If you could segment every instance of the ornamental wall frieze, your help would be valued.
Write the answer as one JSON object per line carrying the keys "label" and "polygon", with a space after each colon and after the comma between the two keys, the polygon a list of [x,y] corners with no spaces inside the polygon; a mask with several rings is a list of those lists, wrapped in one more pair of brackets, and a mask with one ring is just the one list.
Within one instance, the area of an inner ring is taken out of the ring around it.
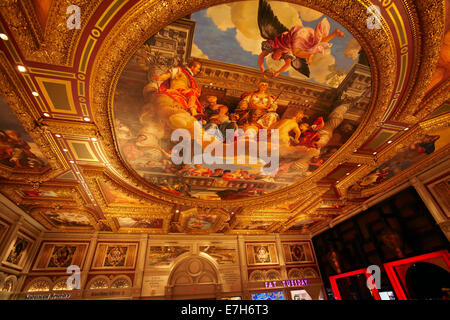
{"label": "ornamental wall frieze", "polygon": [[[209,6],[219,2],[213,1],[194,1],[180,5],[173,5],[171,0],[167,2],[167,6],[173,10],[169,13],[158,3],[145,4],[139,3],[130,10],[129,14],[113,27],[106,37],[97,55],[92,70],[92,78],[90,82],[90,102],[100,133],[106,142],[105,152],[113,167],[122,175],[131,179],[132,185],[145,192],[162,200],[190,206],[197,206],[214,208],[221,207],[229,208],[261,204],[265,206],[294,199],[301,196],[305,193],[305,189],[298,187],[318,180],[325,176],[333,169],[325,166],[309,177],[295,185],[263,196],[241,200],[212,201],[195,199],[186,199],[185,197],[170,195],[152,186],[130,172],[120,155],[112,133],[112,106],[115,88],[121,73],[130,57],[142,43],[164,26],[171,22],[176,18],[194,10]],[[390,93],[392,92],[396,74],[393,43],[392,36],[386,28],[375,32],[366,29],[366,18],[358,13],[366,11],[361,3],[355,2],[345,4],[338,4],[331,10],[327,1],[323,0],[296,2],[319,10],[338,21],[357,38],[367,54],[371,66],[372,80],[372,100],[369,109],[356,133],[347,143],[344,149],[336,153],[335,160],[344,162],[348,157],[351,151],[363,143],[370,135],[376,127],[376,122],[380,120],[388,106]]]}

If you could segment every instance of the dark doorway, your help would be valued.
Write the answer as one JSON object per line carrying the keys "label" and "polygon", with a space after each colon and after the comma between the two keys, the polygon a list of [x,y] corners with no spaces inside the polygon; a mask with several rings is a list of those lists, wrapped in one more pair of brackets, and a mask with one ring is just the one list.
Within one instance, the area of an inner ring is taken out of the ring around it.
{"label": "dark doorway", "polygon": [[427,300],[441,300],[447,298],[449,287],[450,289],[450,275],[448,271],[434,264],[425,262],[418,262],[409,267],[405,275],[405,282],[409,300],[410,299]]}

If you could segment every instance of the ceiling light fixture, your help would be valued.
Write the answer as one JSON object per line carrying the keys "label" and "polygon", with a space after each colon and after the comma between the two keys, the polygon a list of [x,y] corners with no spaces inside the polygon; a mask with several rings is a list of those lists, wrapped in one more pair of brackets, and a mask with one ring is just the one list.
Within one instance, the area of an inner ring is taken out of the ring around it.
{"label": "ceiling light fixture", "polygon": [[33,90],[32,95],[36,97],[39,96],[39,93],[34,91]]}
{"label": "ceiling light fixture", "polygon": [[17,66],[17,67],[20,72],[26,72],[27,70],[24,66],[20,65]]}
{"label": "ceiling light fixture", "polygon": [[377,153],[378,152],[373,152],[373,155],[376,155]]}
{"label": "ceiling light fixture", "polygon": [[63,150],[64,152],[68,152],[68,149],[64,148]]}
{"label": "ceiling light fixture", "polygon": [[68,161],[73,164],[76,163],[72,160]]}
{"label": "ceiling light fixture", "polygon": [[360,164],[356,165],[359,167],[362,165]]}
{"label": "ceiling light fixture", "polygon": [[50,114],[45,112],[45,113],[42,114],[46,117],[50,117]]}
{"label": "ceiling light fixture", "polygon": [[347,172],[346,175],[350,175],[351,174]]}
{"label": "ceiling light fixture", "polygon": [[59,134],[55,134],[56,137],[59,138],[62,136]]}
{"label": "ceiling light fixture", "polygon": [[84,117],[83,120],[87,122],[91,121],[90,120],[90,118],[88,117]]}
{"label": "ceiling light fixture", "polygon": [[408,131],[409,129],[407,126],[405,129],[404,127],[404,131]]}
{"label": "ceiling light fixture", "polygon": [[2,33],[0,33],[0,37],[1,39],[6,41],[9,40],[8,36],[6,34]]}
{"label": "ceiling light fixture", "polygon": [[390,144],[394,141],[390,140],[386,143]]}
{"label": "ceiling light fixture", "polygon": [[174,212],[179,213],[179,210],[178,209]]}
{"label": "ceiling light fixture", "polygon": [[97,138],[94,137],[90,139],[93,141],[94,142],[98,141],[97,140]]}

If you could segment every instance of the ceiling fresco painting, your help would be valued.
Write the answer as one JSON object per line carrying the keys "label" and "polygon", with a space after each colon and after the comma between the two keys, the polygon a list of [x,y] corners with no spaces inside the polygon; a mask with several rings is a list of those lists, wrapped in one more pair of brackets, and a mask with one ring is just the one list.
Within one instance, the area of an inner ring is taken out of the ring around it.
{"label": "ceiling fresco painting", "polygon": [[[449,66],[450,0],[400,1],[335,1],[331,9],[329,0],[285,1],[259,0],[228,2],[219,5],[213,0],[176,1],[108,0],[79,1],[81,12],[85,12],[80,29],[69,30],[60,18],[67,3],[61,0],[29,1],[29,6],[7,0],[0,10],[0,192],[50,232],[106,232],[164,234],[256,234],[279,233],[312,235],[352,213],[376,196],[393,190],[431,166],[444,164],[449,159],[450,87]],[[167,266],[190,247],[161,245],[150,249],[149,266]],[[233,248],[213,246],[201,249],[222,264],[235,262]],[[367,8],[371,3],[380,6],[381,29],[367,27]]]}
{"label": "ceiling fresco painting", "polygon": [[46,212],[45,215],[51,222],[57,226],[72,227],[87,227],[91,226],[91,224],[89,220],[86,216],[80,214],[69,212]]}
{"label": "ceiling fresco painting", "polygon": [[[164,41],[154,37],[145,43],[131,59],[119,80],[114,103],[116,134],[120,151],[127,164],[147,181],[170,193],[201,199],[216,200],[230,200],[262,195],[284,188],[309,175],[322,164],[347,141],[356,129],[361,119],[344,121],[344,114],[349,110],[348,106],[330,106],[323,108],[313,105],[300,106],[278,99],[283,97],[283,87],[277,95],[272,92],[268,81],[278,76],[268,69],[264,71],[264,78],[256,84],[252,91],[241,91],[238,100],[226,93],[220,97],[199,89],[196,77],[202,67],[200,62],[189,63],[183,67],[176,64],[179,57],[165,54],[159,46]],[[209,59],[225,62],[239,62],[239,55],[244,54],[246,49],[242,47],[249,39],[260,44],[263,56],[254,55],[253,60],[275,57],[295,66],[302,63],[305,70],[319,65],[328,67],[321,71],[320,78],[330,78],[329,65],[320,59],[339,61],[350,68],[340,77],[342,81],[358,59],[360,47],[354,38],[340,30],[345,30],[341,25],[331,32],[329,18],[300,6],[262,1],[241,2],[215,7],[193,14],[191,18],[196,22],[193,49],[197,54],[204,47],[210,49]],[[173,153],[178,143],[171,137],[178,128],[192,134],[187,154],[182,154],[183,161],[177,161]],[[202,153],[214,148],[213,161],[195,160],[197,148]],[[280,24],[279,20],[272,10],[272,6],[277,7],[284,21],[294,24],[290,30]],[[265,158],[251,153],[251,147],[266,148],[271,155]],[[316,18],[318,24],[315,29],[301,23],[302,14],[307,19]],[[229,16],[236,23],[231,27],[223,20],[217,26],[218,16]],[[229,28],[237,31],[235,38],[231,39],[225,31]],[[170,28],[176,40],[191,30],[177,33]],[[227,55],[226,50],[232,47],[240,43],[240,48]],[[245,153],[239,155],[238,150],[240,142],[246,146]],[[278,31],[270,35],[265,33],[276,25]],[[281,46],[282,41],[295,43],[295,46]],[[352,54],[349,59],[349,44],[354,43]],[[229,157],[229,148],[237,150]],[[298,69],[289,67],[296,76]],[[197,133],[203,142],[195,141]],[[254,66],[247,62],[242,62],[244,66]],[[276,164],[272,163],[272,156],[276,156]],[[259,34],[251,38],[253,30]],[[261,39],[259,33],[264,34],[265,38]],[[241,40],[242,34],[249,35]],[[319,79],[314,70],[312,74]],[[289,78],[294,74],[286,73]],[[269,166],[272,170],[263,170]],[[328,52],[333,47],[333,54]],[[245,136],[250,131],[252,136]]]}
{"label": "ceiling fresco painting", "polygon": [[413,143],[407,146],[400,148],[393,158],[381,165],[355,184],[351,189],[369,188],[382,183],[398,174],[422,160],[429,155],[448,146],[450,142],[450,127],[435,131],[431,131],[418,139]]}
{"label": "ceiling fresco painting", "polygon": [[154,219],[136,218],[132,218],[121,217],[117,218],[119,224],[121,228],[162,228],[163,223],[162,219]]}
{"label": "ceiling fresco painting", "polygon": [[22,125],[3,98],[0,96],[0,111],[2,115],[0,119],[0,139],[1,143],[0,150],[0,164],[14,169],[33,170],[39,170],[45,168],[49,163],[32,139],[24,129]]}

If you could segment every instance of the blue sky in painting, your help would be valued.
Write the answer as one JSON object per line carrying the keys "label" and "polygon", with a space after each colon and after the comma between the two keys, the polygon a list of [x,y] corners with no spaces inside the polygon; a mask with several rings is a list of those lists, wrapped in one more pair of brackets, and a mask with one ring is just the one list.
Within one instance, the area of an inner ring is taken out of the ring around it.
{"label": "blue sky in painting", "polygon": [[[191,19],[195,20],[196,24],[194,38],[194,42],[210,59],[233,64],[246,66],[254,68],[258,68],[257,61],[257,55],[244,50],[240,45],[236,38],[236,28],[232,28],[225,31],[220,30],[216,25],[211,18],[206,16],[207,9],[192,14]],[[347,58],[344,53],[348,43],[353,37],[347,30],[334,20],[328,17],[331,27],[329,32],[333,32],[337,27],[345,33],[345,38],[335,38],[330,42],[332,43],[331,52],[336,60],[336,67],[348,70],[352,67],[355,62],[351,58]],[[315,29],[316,26],[325,15],[314,21],[303,21],[303,25]]]}
{"label": "blue sky in painting", "polygon": [[242,49],[239,43],[236,39],[236,28],[229,29],[225,31],[220,30],[215,24],[212,19],[206,16],[206,9],[192,14],[191,19],[195,20],[196,24],[194,38],[194,42],[210,59],[240,65],[251,67],[258,68],[257,62],[256,60],[258,56]]}

